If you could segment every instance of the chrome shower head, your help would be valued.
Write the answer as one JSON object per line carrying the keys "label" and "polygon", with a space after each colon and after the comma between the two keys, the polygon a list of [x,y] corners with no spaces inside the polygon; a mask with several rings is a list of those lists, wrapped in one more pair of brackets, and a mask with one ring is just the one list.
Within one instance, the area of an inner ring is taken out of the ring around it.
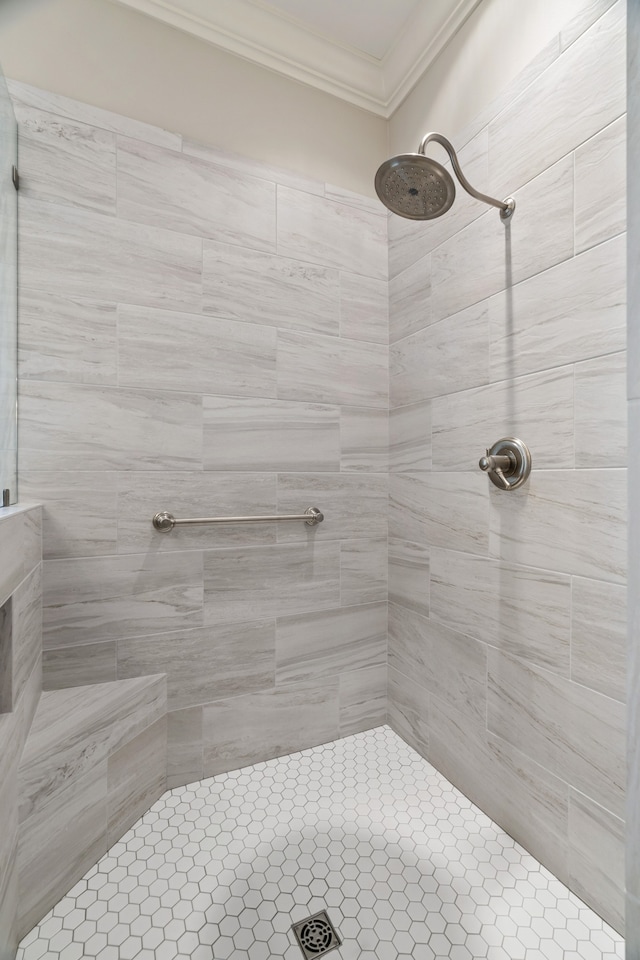
{"label": "chrome shower head", "polygon": [[386,161],[379,167],[375,177],[375,189],[382,203],[393,212],[405,218],[416,220],[430,220],[440,216],[449,210],[455,198],[455,187],[452,177],[444,167],[434,160],[425,156],[425,148],[428,142],[436,142],[442,145],[449,155],[453,169],[461,185],[473,197],[500,209],[500,216],[503,221],[509,220],[515,208],[515,201],[511,198],[501,201],[476,191],[464,177],[452,144],[443,136],[437,133],[429,133],[422,140],[417,153],[403,154]]}
{"label": "chrome shower head", "polygon": [[420,153],[409,153],[392,158],[381,165],[376,174],[375,181],[375,188],[379,197],[388,209],[405,218],[416,220],[429,220],[440,216],[449,210],[455,198],[455,187],[452,177],[442,165]]}

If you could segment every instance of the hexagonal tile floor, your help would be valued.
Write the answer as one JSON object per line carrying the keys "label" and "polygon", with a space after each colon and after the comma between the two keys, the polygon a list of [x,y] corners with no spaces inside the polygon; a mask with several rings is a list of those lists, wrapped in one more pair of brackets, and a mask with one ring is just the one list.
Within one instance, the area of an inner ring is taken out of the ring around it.
{"label": "hexagonal tile floor", "polygon": [[609,960],[625,956],[621,938],[389,729],[385,727],[167,792],[21,943],[18,960],[172,960],[189,957],[193,960],[300,960],[302,955],[290,928],[293,923],[326,908],[343,944],[329,956],[349,960]]}

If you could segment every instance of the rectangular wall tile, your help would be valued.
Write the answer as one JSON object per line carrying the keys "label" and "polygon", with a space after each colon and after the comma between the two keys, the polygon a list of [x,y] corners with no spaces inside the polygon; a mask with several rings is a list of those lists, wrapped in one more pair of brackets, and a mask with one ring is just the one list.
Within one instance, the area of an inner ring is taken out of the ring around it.
{"label": "rectangular wall tile", "polygon": [[197,551],[171,554],[154,554],[47,561],[44,568],[44,635],[46,647],[53,648],[142,635],[200,625],[202,621],[202,557]]}
{"label": "rectangular wall tile", "polygon": [[552,563],[557,571],[584,577],[619,582],[624,581],[626,568],[626,470],[541,471],[535,474],[535,467],[522,497],[504,496],[496,487],[491,492],[490,555],[507,561],[546,568]]}
{"label": "rectangular wall tile", "polygon": [[165,790],[167,767],[167,717],[162,717],[133,739],[109,756],[107,770],[107,817],[108,843],[112,846],[152,806]]}
{"label": "rectangular wall tile", "polygon": [[389,446],[390,468],[392,472],[407,472],[430,471],[432,463],[432,401],[424,401],[419,403],[391,409],[389,417]]}
{"label": "rectangular wall tile", "polygon": [[157,512],[167,511],[178,518],[219,517],[255,515],[275,515],[277,509],[276,496],[276,475],[267,473],[205,472],[179,472],[138,471],[118,475],[118,553],[170,553],[183,550],[212,548],[233,544],[250,544],[276,542],[276,528],[274,524],[234,524],[178,526],[168,533],[157,532],[152,525],[152,519]]}
{"label": "rectangular wall tile", "polygon": [[[20,204],[21,240],[19,255],[20,286],[32,290],[44,290],[56,296],[124,302],[175,310],[200,310],[202,286],[202,240],[176,233],[163,228],[131,223],[125,220],[50,203],[45,204],[23,198]],[[53,235],[56,239],[55,245],[50,242]]]}
{"label": "rectangular wall tile", "polygon": [[276,629],[276,684],[283,684],[335,676],[344,672],[379,665],[386,662],[386,637],[387,615],[386,603],[374,603],[320,613],[278,618]]}
{"label": "rectangular wall tile", "polygon": [[400,406],[480,385],[489,381],[489,329],[488,308],[485,301],[390,345],[390,398],[392,406]]}
{"label": "rectangular wall tile", "polygon": [[103,642],[48,649],[43,652],[43,688],[47,691],[57,690],[90,684],[111,682],[117,679],[116,641],[101,641]]}
{"label": "rectangular wall tile", "polygon": [[625,830],[623,821],[572,788],[569,800],[569,864],[572,890],[620,933],[624,933],[625,905],[624,900],[625,846]]}
{"label": "rectangular wall tile", "polygon": [[268,251],[275,250],[275,184],[249,176],[224,166],[219,166],[180,152],[161,148],[130,139],[118,138],[118,217],[153,226],[160,226],[179,232]]}
{"label": "rectangular wall tile", "polygon": [[202,706],[192,708],[169,712],[167,716],[168,730],[167,784],[167,789],[203,779]]}
{"label": "rectangular wall tile", "polygon": [[298,172],[250,158],[244,155],[215,146],[183,137],[182,142],[182,150],[185,154],[202,159],[220,166],[229,167],[236,171],[246,175],[278,184],[282,184],[309,193],[324,196],[325,186],[323,182],[309,178]]}
{"label": "rectangular wall tile", "polygon": [[388,325],[389,321],[388,290],[386,281],[349,273],[342,271],[340,275],[340,336],[348,339],[361,340],[388,344],[389,334]]}
{"label": "rectangular wall tile", "polygon": [[430,697],[426,690],[412,679],[398,673],[392,666],[388,668],[388,723],[394,731],[423,757],[428,756],[429,732],[429,715]]}
{"label": "rectangular wall tile", "polygon": [[625,698],[627,619],[626,588],[622,585],[573,577],[572,585],[571,679],[605,695],[624,702]]}
{"label": "rectangular wall tile", "polygon": [[22,580],[40,563],[42,556],[42,512],[40,506],[32,508],[19,507],[5,508],[0,519],[0,604],[4,603],[13,593]]}
{"label": "rectangular wall tile", "polygon": [[339,605],[340,595],[340,549],[338,543],[309,542],[297,544],[278,544],[209,550],[204,553],[204,619],[206,625],[272,617],[290,614],[330,609]]}
{"label": "rectangular wall tile", "polygon": [[431,257],[428,253],[389,281],[389,340],[393,342],[415,333],[432,323],[431,312]]}
{"label": "rectangular wall tile", "polygon": [[338,270],[233,245],[205,241],[203,252],[203,313],[212,316],[310,333],[338,335],[340,318],[339,277]]}
{"label": "rectangular wall tile", "polygon": [[337,678],[285,685],[268,692],[253,694],[209,704],[203,708],[204,775],[209,776],[275,757],[281,756],[336,739],[339,735],[339,706]]}
{"label": "rectangular wall tile", "polygon": [[385,537],[387,533],[387,513],[388,479],[387,474],[320,474],[289,473],[278,475],[278,514],[301,514],[308,506],[317,506],[324,514],[324,520],[320,525],[310,528],[305,522],[281,524],[277,527],[277,541],[344,540]]}
{"label": "rectangular wall tile", "polygon": [[275,656],[275,626],[272,619],[252,622],[216,623],[207,627],[150,636],[119,640],[117,644],[117,670],[119,679],[143,676],[153,673],[167,674],[168,710],[178,711],[214,700],[224,699],[270,688],[274,686]]}
{"label": "rectangular wall tile", "polygon": [[429,569],[429,549],[423,545],[399,539],[390,539],[388,544],[389,560],[389,601],[414,610],[424,616],[429,616],[429,594],[430,590]]}
{"label": "rectangular wall tile", "polygon": [[278,398],[371,407],[386,408],[388,403],[388,382],[387,349],[380,344],[343,340],[331,337],[284,332],[279,332],[277,362]]}
{"label": "rectangular wall tile", "polygon": [[19,379],[28,379],[103,384],[115,384],[117,380],[117,313],[115,304],[88,298],[55,296],[46,290],[32,290],[22,289],[20,297]]}
{"label": "rectangular wall tile", "polygon": [[161,391],[28,381],[22,383],[20,397],[20,421],[22,433],[22,471],[28,474],[31,469],[59,471],[80,471],[147,468],[151,470],[201,468],[202,451],[202,405],[200,397],[194,394],[173,394]]}
{"label": "rectangular wall tile", "polygon": [[522,661],[489,649],[488,729],[507,741],[554,774],[568,781],[577,789],[618,816],[622,816],[624,808],[625,760],[624,706],[619,703],[551,673],[533,668]]}
{"label": "rectangular wall tile", "polygon": [[369,603],[387,599],[387,581],[388,577],[387,540],[383,539],[351,540],[342,541],[340,545],[340,597],[342,606],[348,606]]}
{"label": "rectangular wall tile", "polygon": [[386,723],[387,705],[386,691],[387,685],[387,668],[384,664],[379,666],[342,674],[339,679],[340,735],[344,737],[376,727]]}
{"label": "rectangular wall tile", "polygon": [[[432,318],[436,320],[449,316],[572,257],[574,252],[573,156],[561,160],[519,190],[513,192],[518,207],[513,221],[505,225],[493,209],[432,252]],[[554,229],[550,233],[547,228],[549,195],[554,197]],[[543,233],[546,242],[539,242]]]}
{"label": "rectangular wall tile", "polygon": [[389,420],[387,411],[364,407],[352,407],[342,406],[340,415],[341,459],[342,471],[364,471],[384,474],[388,469],[388,450]]}
{"label": "rectangular wall tile", "polygon": [[576,364],[575,369],[575,423],[576,467],[624,467],[627,461],[626,353],[619,353]]}
{"label": "rectangular wall tile", "polygon": [[296,401],[272,400],[261,398],[255,400],[204,396],[203,401],[204,431],[203,460],[204,470],[269,471],[282,471],[290,469],[310,471],[337,471],[340,463],[340,410],[334,406]]}
{"label": "rectangular wall tile", "polygon": [[431,474],[407,474],[390,476],[389,523],[389,533],[391,537],[432,546],[439,546],[484,555],[488,552],[488,526],[489,492],[481,477],[475,475],[435,473]]}
{"label": "rectangular wall tile", "polygon": [[570,666],[570,635],[571,589],[570,577],[541,570],[501,563],[485,558],[468,556],[447,550],[433,550],[431,554],[431,617],[461,633],[466,634],[538,666],[544,667],[568,678]]}
{"label": "rectangular wall tile", "polygon": [[[119,382],[123,385],[226,395],[275,397],[276,381],[276,331],[271,328],[187,314],[124,306],[119,306],[118,313]],[[179,352],[174,348],[178,340],[180,344]]]}
{"label": "rectangular wall tile", "polygon": [[575,155],[575,214],[576,252],[580,252],[621,233],[626,229],[626,120],[624,116],[616,120],[577,149]]}
{"label": "rectangular wall tile", "polygon": [[42,565],[38,564],[21,583],[13,594],[11,602],[11,666],[9,672],[11,679],[13,710],[17,707],[20,699],[24,693],[34,669],[41,669],[42,647]]}
{"label": "rectangular wall tile", "polygon": [[[278,254],[288,256],[366,276],[383,280],[387,279],[386,218],[346,204],[300,192],[286,187],[278,187],[277,210],[278,214],[277,223]],[[309,222],[314,224],[313,232],[309,230]]]}
{"label": "rectangular wall tile", "polygon": [[499,380],[547,369],[552,364],[557,366],[623,350],[626,345],[626,258],[624,238],[615,238],[526,281],[491,299],[490,304],[491,344],[491,380]]}

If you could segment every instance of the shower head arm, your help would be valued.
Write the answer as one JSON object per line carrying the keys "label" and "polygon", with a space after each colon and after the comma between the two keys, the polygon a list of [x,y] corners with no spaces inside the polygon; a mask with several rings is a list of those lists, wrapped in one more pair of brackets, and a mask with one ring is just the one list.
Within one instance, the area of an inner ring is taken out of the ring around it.
{"label": "shower head arm", "polygon": [[453,169],[460,183],[467,193],[476,199],[498,208],[500,212],[501,219],[508,220],[513,214],[515,207],[515,200],[509,197],[501,201],[475,190],[470,184],[462,172],[454,147],[446,137],[436,132],[431,132],[424,136],[417,151],[425,156],[425,148],[429,142],[437,142],[445,149],[450,158]]}

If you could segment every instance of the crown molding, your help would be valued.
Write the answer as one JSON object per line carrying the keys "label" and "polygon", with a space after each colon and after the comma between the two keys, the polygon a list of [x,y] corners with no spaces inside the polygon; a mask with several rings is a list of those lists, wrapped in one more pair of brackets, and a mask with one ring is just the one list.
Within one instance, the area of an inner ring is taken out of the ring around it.
{"label": "crown molding", "polygon": [[388,119],[467,18],[482,0],[422,0],[390,51],[380,60],[352,47],[333,41],[309,27],[254,0],[160,0],[113,0],[118,3],[197,37],[237,56],[337,97],[384,118]]}

